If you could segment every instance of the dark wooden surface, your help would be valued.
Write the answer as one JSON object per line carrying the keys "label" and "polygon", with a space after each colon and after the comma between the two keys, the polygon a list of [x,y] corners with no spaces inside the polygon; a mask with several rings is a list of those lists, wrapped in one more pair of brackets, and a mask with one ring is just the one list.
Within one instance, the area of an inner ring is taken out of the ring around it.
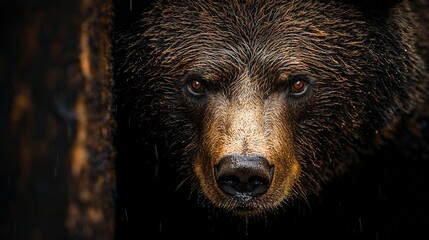
{"label": "dark wooden surface", "polygon": [[110,56],[110,42],[109,38],[111,14],[110,1],[92,0],[76,1],[72,0],[54,1],[19,0],[2,4],[0,12],[2,32],[0,40],[0,239],[112,239],[114,228],[114,203],[113,194],[114,178],[113,161],[115,153],[111,143],[114,126],[112,115],[112,108]]}

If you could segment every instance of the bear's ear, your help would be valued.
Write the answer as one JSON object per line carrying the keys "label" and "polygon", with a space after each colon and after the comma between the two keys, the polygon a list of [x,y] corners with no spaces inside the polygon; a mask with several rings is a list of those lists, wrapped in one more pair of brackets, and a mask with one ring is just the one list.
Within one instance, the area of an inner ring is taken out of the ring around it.
{"label": "bear's ear", "polygon": [[359,6],[360,7],[371,9],[387,9],[393,7],[403,1],[404,0],[340,0],[338,1],[342,2]]}

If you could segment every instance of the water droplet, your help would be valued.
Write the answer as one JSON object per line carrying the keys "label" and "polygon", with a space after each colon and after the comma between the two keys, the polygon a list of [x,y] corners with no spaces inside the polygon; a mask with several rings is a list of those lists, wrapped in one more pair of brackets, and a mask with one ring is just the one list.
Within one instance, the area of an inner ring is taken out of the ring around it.
{"label": "water droplet", "polygon": [[158,149],[157,150],[157,146],[155,143],[154,147],[155,153],[155,157],[157,161],[159,160]]}
{"label": "water droplet", "polygon": [[362,218],[360,217],[358,218],[359,224],[359,231],[362,232]]}

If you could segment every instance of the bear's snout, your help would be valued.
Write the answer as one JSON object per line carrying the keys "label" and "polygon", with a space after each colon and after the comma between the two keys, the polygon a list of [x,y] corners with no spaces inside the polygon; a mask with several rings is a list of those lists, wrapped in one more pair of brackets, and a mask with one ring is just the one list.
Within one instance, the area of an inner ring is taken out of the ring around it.
{"label": "bear's snout", "polygon": [[267,191],[271,183],[274,171],[274,166],[269,164],[268,160],[263,157],[256,156],[227,155],[229,156],[222,157],[218,164],[214,166],[215,177],[219,188],[225,193],[232,196],[241,198],[239,200],[247,201],[263,194]]}

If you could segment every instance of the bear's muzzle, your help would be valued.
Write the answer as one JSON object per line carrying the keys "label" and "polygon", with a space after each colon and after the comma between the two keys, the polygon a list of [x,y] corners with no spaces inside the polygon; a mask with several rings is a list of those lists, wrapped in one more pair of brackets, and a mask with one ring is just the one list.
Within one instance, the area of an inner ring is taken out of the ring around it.
{"label": "bear's muzzle", "polygon": [[246,202],[265,193],[270,186],[274,171],[274,166],[269,164],[268,160],[263,157],[257,156],[229,155],[222,157],[218,164],[214,166],[215,177],[219,188],[226,194],[239,198],[240,201]]}

